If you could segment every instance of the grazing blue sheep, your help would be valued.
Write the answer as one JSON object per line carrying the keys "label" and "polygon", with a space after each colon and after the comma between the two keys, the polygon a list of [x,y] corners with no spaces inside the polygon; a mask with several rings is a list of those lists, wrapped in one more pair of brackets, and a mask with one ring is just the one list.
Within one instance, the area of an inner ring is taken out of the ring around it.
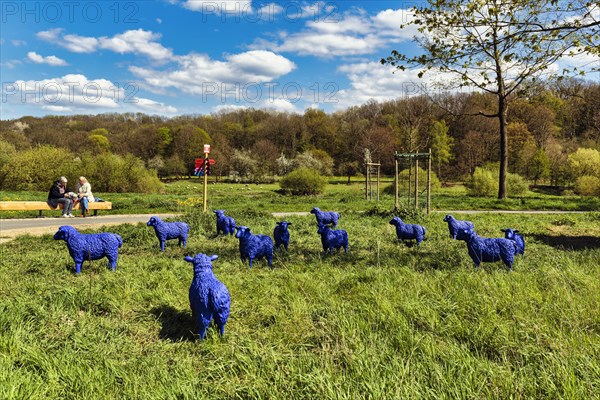
{"label": "grazing blue sheep", "polygon": [[281,221],[283,222],[277,222],[277,226],[274,229],[273,236],[275,240],[275,248],[279,250],[283,244],[287,252],[290,238],[290,234],[288,230],[288,226],[292,224],[291,222]]}
{"label": "grazing blue sheep", "polygon": [[333,230],[327,225],[322,224],[318,224],[318,228],[317,232],[321,235],[321,240],[324,252],[330,251],[328,253],[333,254],[333,249],[339,249],[343,247],[346,254],[348,251],[348,233],[344,230]]}
{"label": "grazing blue sheep", "polygon": [[310,212],[311,214],[315,214],[317,224],[322,224],[324,225],[333,224],[334,229],[337,226],[340,215],[339,213],[330,211],[321,211],[318,207],[314,207]]}
{"label": "grazing blue sheep", "polygon": [[505,233],[505,238],[512,240],[516,243],[517,247],[516,252],[516,254],[520,254],[524,256],[525,244],[523,236],[519,234],[519,230],[515,230],[510,228],[506,229],[502,229],[501,231]]}
{"label": "grazing blue sheep", "polygon": [[481,262],[492,262],[501,261],[510,269],[512,269],[517,246],[513,240],[502,238],[482,238],[472,229],[463,229],[458,232],[457,239],[465,241],[467,245],[469,255],[473,261],[475,267],[479,267]]}
{"label": "grazing blue sheep", "polygon": [[456,220],[452,215],[448,214],[444,218],[443,220],[448,223],[448,227],[450,235],[453,239],[457,239],[458,231],[466,229],[474,229],[474,225],[472,222],[464,220]]}
{"label": "grazing blue sheep", "polygon": [[269,267],[272,268],[273,246],[273,241],[268,235],[253,235],[249,227],[243,226],[236,227],[237,231],[235,237],[239,239],[239,249],[242,262],[244,262],[249,259],[250,268],[252,268],[254,259],[260,260],[261,258],[266,257]]}
{"label": "grazing blue sheep", "polygon": [[422,242],[426,233],[426,229],[422,226],[417,224],[407,224],[402,221],[399,217],[396,216],[388,223],[396,227],[396,234],[399,240],[407,240],[416,239],[417,246]]}
{"label": "grazing blue sheep", "polygon": [[212,211],[216,214],[216,222],[217,236],[221,231],[225,235],[234,235],[235,231],[236,223],[232,217],[225,215],[225,210],[216,210]]}
{"label": "grazing blue sheep", "polygon": [[73,226],[61,226],[55,234],[53,239],[65,241],[70,254],[74,261],[77,275],[81,272],[81,267],[84,260],[96,260],[105,257],[108,259],[108,265],[114,272],[116,269],[116,265],[118,257],[118,250],[123,244],[122,238],[118,234],[108,233],[109,232],[94,234],[81,234]]}
{"label": "grazing blue sheep", "polygon": [[161,249],[164,253],[164,248],[166,240],[173,239],[179,239],[178,245],[183,244],[184,249],[186,246],[189,229],[189,225],[183,222],[164,222],[158,217],[154,216],[148,221],[147,226],[153,226],[155,230],[155,233],[159,241]]}
{"label": "grazing blue sheep", "polygon": [[194,270],[194,276],[189,291],[189,298],[192,317],[196,324],[200,338],[203,340],[206,336],[206,331],[213,317],[222,337],[224,334],[224,329],[230,313],[230,295],[226,286],[216,278],[212,270],[212,262],[219,257],[216,255],[208,256],[204,254],[196,254],[193,258],[189,256],[184,257],[184,260],[193,264]]}

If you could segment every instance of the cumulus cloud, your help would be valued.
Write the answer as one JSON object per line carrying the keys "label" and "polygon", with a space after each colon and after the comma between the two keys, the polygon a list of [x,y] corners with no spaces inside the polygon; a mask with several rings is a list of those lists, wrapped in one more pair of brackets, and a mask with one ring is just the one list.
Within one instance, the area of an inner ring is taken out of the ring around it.
{"label": "cumulus cloud", "polygon": [[130,67],[130,71],[135,75],[141,78],[149,85],[158,89],[173,88],[192,94],[200,94],[204,95],[210,92],[213,96],[224,90],[239,90],[239,86],[268,82],[292,71],[296,67],[293,62],[284,57],[269,51],[260,51],[256,50],[227,56],[224,60],[214,60],[204,54],[190,54],[174,58],[179,67],[169,70],[161,70],[145,68],[134,66]]}
{"label": "cumulus cloud", "polygon": [[57,57],[53,55],[44,57],[32,51],[27,53],[27,58],[35,63],[40,64],[47,64],[53,66],[64,66],[68,65],[66,61]]}
{"label": "cumulus cloud", "polygon": [[247,13],[252,11],[252,0],[187,0],[182,3],[183,7],[190,10],[209,14],[222,13],[230,13],[230,14],[246,12]]}
{"label": "cumulus cloud", "polygon": [[85,75],[77,74],[69,74],[62,77],[43,80],[19,80],[9,84],[5,84],[3,88],[3,95],[8,103],[35,106],[48,111],[70,113],[74,112],[95,113],[119,110],[120,112],[137,111],[161,114],[172,114],[177,112],[176,108],[152,100],[133,96],[137,90],[126,90],[119,85],[105,79],[88,79]]}
{"label": "cumulus cloud", "polygon": [[401,9],[394,10],[388,9],[371,16],[362,10],[354,11],[339,15],[333,10],[327,14],[323,14],[323,8],[318,7],[312,11],[308,10],[305,12],[317,12],[323,17],[306,21],[303,29],[294,33],[282,32],[276,40],[257,39],[250,47],[254,49],[268,49],[279,52],[289,52],[304,55],[310,55],[322,58],[329,58],[341,56],[354,56],[371,54],[391,44],[411,39],[419,32],[414,28],[400,28],[401,25],[410,22],[414,17],[410,11]]}
{"label": "cumulus cloud", "polygon": [[163,46],[157,41],[161,38],[161,34],[143,30],[144,29],[129,30],[111,37],[104,36],[100,37],[89,37],[72,34],[62,35],[62,29],[58,28],[50,30],[38,32],[37,37],[43,40],[55,43],[73,52],[80,53],[92,53],[102,49],[112,51],[121,54],[129,53],[143,55],[155,60],[165,60],[173,56],[172,50]]}

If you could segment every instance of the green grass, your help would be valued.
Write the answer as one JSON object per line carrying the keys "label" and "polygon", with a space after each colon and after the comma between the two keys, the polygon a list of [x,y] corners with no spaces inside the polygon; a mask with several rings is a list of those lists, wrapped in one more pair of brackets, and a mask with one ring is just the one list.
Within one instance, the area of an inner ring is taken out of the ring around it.
{"label": "green grass", "polygon": [[[250,269],[239,261],[237,240],[231,237],[214,237],[214,218],[191,206],[184,218],[192,227],[187,249],[181,249],[171,240],[161,255],[153,232],[143,224],[112,227],[124,240],[116,273],[107,270],[105,259],[84,264],[82,275],[76,277],[64,241],[26,236],[0,246],[0,398],[127,399],[224,399],[600,399],[600,215],[596,213],[560,215],[469,215],[481,235],[498,236],[502,227],[521,229],[527,241],[526,258],[519,257],[512,272],[506,271],[499,262],[474,270],[463,242],[451,240],[439,214],[419,219],[428,228],[427,240],[418,248],[398,243],[386,212],[345,211],[339,224],[350,235],[350,253],[323,256],[313,217],[292,217],[290,254],[276,255],[272,272],[263,260]],[[191,265],[182,256],[199,252],[220,255],[213,268],[219,279],[227,285],[232,297],[231,316],[222,339],[212,326],[205,342],[195,341],[187,296],[192,276]],[[244,203],[230,196],[215,208],[231,209],[238,223],[252,227],[255,233],[271,234],[276,220],[268,214],[269,194]],[[321,201],[300,203],[302,211]]]}
{"label": "green grass", "polygon": [[[224,208],[228,211],[242,211],[248,209],[259,209],[267,212],[286,211],[309,211],[313,204],[324,209],[331,208],[343,212],[362,211],[371,210],[376,203],[379,209],[391,210],[394,205],[393,195],[380,193],[380,203],[364,200],[364,183],[355,178],[350,185],[346,185],[346,179],[332,178],[324,194],[319,196],[289,196],[279,193],[279,184],[253,184],[209,183],[207,204],[209,209]],[[600,211],[600,197],[565,196],[559,196],[529,192],[527,196],[504,199],[467,197],[465,188],[461,185],[454,185],[450,187],[435,190],[432,194],[431,205],[432,210],[555,210],[578,211]],[[169,213],[182,213],[191,206],[202,207],[202,182],[198,179],[173,182],[166,185],[164,194],[115,193],[96,193],[96,196],[112,202],[113,210],[106,212],[100,210],[100,214]],[[0,200],[44,200],[47,196],[47,192],[1,192]],[[12,218],[33,217],[38,215],[38,211],[0,211],[0,218]],[[419,205],[423,210],[426,206],[426,192],[419,194]],[[405,205],[409,202],[406,193],[401,193],[400,202]],[[382,181],[380,189],[392,184],[392,180],[387,178]],[[44,216],[57,216],[58,211],[43,211]],[[414,205],[412,196],[409,204]],[[375,198],[375,185],[373,188]]]}

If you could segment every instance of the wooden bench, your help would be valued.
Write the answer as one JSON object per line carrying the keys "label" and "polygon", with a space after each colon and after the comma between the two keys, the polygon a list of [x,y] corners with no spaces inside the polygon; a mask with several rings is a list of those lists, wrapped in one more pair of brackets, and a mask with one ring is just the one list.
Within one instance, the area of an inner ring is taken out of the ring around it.
{"label": "wooden bench", "polygon": [[[39,211],[39,217],[43,216],[41,211],[62,209],[64,205],[59,204],[57,208],[52,208],[46,201],[0,201],[0,211]],[[94,216],[97,215],[98,210],[108,210],[112,209],[112,202],[90,202],[88,205],[88,209],[94,211]],[[74,204],[73,210],[80,210],[80,203]]]}

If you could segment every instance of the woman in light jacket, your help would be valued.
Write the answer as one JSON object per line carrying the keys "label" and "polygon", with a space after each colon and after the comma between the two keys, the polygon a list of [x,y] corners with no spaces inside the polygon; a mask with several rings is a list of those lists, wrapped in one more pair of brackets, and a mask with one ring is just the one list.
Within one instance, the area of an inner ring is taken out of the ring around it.
{"label": "woman in light jacket", "polygon": [[94,202],[94,197],[91,190],[91,186],[87,179],[83,176],[79,176],[79,181],[77,187],[77,195],[79,199],[81,206],[80,205],[82,218],[88,214],[88,202]]}

